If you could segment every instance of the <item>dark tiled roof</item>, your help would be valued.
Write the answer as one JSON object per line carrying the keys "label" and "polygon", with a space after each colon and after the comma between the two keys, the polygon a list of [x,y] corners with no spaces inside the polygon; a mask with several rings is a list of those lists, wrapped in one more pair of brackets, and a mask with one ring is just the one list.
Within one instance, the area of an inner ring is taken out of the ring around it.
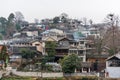
{"label": "dark tiled roof", "polygon": [[21,38],[15,40],[13,40],[12,43],[13,44],[25,43],[29,43],[29,42],[33,41],[33,39]]}
{"label": "dark tiled roof", "polygon": [[70,33],[66,35],[67,38],[71,40],[74,40],[73,34],[71,33]]}
{"label": "dark tiled roof", "polygon": [[37,31],[39,30],[35,27],[26,27],[21,30],[22,31]]}

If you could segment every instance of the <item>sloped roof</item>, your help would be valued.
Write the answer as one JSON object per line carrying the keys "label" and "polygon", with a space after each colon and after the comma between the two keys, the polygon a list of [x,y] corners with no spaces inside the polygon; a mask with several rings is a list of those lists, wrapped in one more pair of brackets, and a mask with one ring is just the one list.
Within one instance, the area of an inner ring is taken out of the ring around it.
{"label": "sloped roof", "polygon": [[114,55],[107,58],[106,60],[109,60],[113,58],[114,57],[118,58],[119,60],[120,58],[120,53],[118,53]]}
{"label": "sloped roof", "polygon": [[19,40],[14,40],[13,43],[28,43],[32,40],[30,39],[23,39]]}
{"label": "sloped roof", "polygon": [[67,37],[61,37],[63,38],[59,38],[58,41],[65,40],[69,40],[67,41],[71,40]]}
{"label": "sloped roof", "polygon": [[50,39],[54,41],[57,41],[57,37],[55,36],[46,36],[48,37],[43,37],[42,40],[45,41],[49,41]]}
{"label": "sloped roof", "polygon": [[35,27],[32,27],[28,26],[30,27],[25,27],[22,29],[20,30],[23,31],[37,31],[39,30]]}
{"label": "sloped roof", "polygon": [[47,30],[41,33],[42,34],[46,34],[53,33],[54,34],[55,33],[60,35],[65,33],[61,30],[57,29],[49,29],[51,30]]}
{"label": "sloped roof", "polygon": [[40,42],[42,42],[40,40],[36,39],[31,41],[28,43]]}

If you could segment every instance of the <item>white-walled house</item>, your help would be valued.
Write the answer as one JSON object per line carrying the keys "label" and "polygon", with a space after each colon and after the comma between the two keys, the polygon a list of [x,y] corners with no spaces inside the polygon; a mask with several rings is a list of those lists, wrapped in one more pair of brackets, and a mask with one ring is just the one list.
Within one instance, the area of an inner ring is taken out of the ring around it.
{"label": "white-walled house", "polygon": [[120,78],[120,53],[114,55],[110,57],[108,57],[108,59],[106,61],[106,72],[105,70],[106,75],[104,76],[111,78]]}

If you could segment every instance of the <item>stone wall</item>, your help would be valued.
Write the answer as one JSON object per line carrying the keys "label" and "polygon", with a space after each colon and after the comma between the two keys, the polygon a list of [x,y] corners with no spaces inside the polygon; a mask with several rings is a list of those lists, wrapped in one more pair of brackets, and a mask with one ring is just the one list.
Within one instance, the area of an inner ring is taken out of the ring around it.
{"label": "stone wall", "polygon": [[52,72],[48,73],[34,72],[23,72],[17,71],[13,71],[13,74],[20,76],[25,76],[38,77],[42,77],[40,76],[45,77],[57,77],[70,76],[97,76],[97,74],[95,73],[79,73],[65,74],[61,73],[63,72],[56,73]]}
{"label": "stone wall", "polygon": [[45,77],[63,77],[63,73],[47,73],[35,72],[22,72],[14,71],[13,74],[21,76],[25,76],[38,77],[42,77],[40,76]]}

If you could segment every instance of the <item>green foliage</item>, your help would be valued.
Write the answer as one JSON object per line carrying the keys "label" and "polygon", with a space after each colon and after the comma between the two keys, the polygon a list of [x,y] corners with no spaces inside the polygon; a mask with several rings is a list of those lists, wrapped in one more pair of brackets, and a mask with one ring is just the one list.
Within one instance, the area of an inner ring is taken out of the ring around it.
{"label": "green foliage", "polygon": [[47,56],[48,54],[49,59],[53,59],[55,55],[56,51],[55,50],[56,46],[56,42],[46,42],[45,49],[46,47]]}
{"label": "green foliage", "polygon": [[[69,78],[71,77],[68,78],[60,77],[56,78],[58,77],[52,78],[43,78],[41,79],[40,77],[36,79],[37,78],[27,77],[21,77],[17,76],[14,76],[10,77],[5,77],[0,80],[98,80],[98,78],[96,77],[89,76],[76,78],[75,77]],[[106,79],[109,80],[114,80],[112,79]]]}
{"label": "green foliage", "polygon": [[56,42],[49,41],[47,42],[46,43],[45,47],[48,48],[55,48],[56,46]]}
{"label": "green foliage", "polygon": [[98,78],[96,77],[90,77],[86,76],[88,77],[82,77],[82,79],[80,80],[98,80]]}
{"label": "green foliage", "polygon": [[52,57],[47,56],[43,56],[41,62],[41,69],[44,70],[52,71],[52,69],[50,65],[46,65],[46,63],[52,61],[50,60],[54,60],[50,58]]}
{"label": "green foliage", "polygon": [[45,65],[47,62],[48,61],[47,56],[43,56],[45,57],[42,57],[41,64],[41,69],[44,70],[45,66]]}
{"label": "green foliage", "polygon": [[76,54],[71,54],[66,56],[61,60],[61,63],[62,69],[64,73],[74,73],[75,69],[78,68],[78,64],[80,68],[80,60]]}
{"label": "green foliage", "polygon": [[7,19],[3,17],[0,17],[0,33],[1,31],[2,35],[5,35],[6,33],[7,23]]}
{"label": "green foliage", "polygon": [[3,60],[5,63],[5,67],[6,67],[8,63],[8,57],[9,59],[8,55],[9,56],[7,52],[7,47],[4,45],[1,50],[0,55],[0,60]]}
{"label": "green foliage", "polygon": [[16,28],[18,31],[22,28],[19,27],[21,27],[19,23],[16,23]]}
{"label": "green foliage", "polygon": [[13,13],[11,13],[8,18],[6,31],[7,32],[6,35],[8,38],[13,36],[14,32],[16,31],[15,22],[15,17]]}
{"label": "green foliage", "polygon": [[[23,19],[23,17],[21,16],[21,12],[19,16],[16,16],[13,13],[10,13],[10,15],[8,16],[8,19],[5,18],[3,17],[0,17],[0,32],[2,35],[4,35],[5,38],[9,38],[10,37],[13,36],[14,33],[15,31],[19,31],[21,28],[22,24],[23,26],[26,25],[26,26],[29,24],[26,21],[19,21]],[[17,17],[17,20],[16,17]],[[18,18],[20,18],[18,19]],[[19,20],[19,19],[21,19]]]}
{"label": "green foliage", "polygon": [[35,52],[34,50],[27,49],[23,48],[22,50],[21,48],[21,53],[23,54],[21,54],[23,58],[30,59],[34,58]]}
{"label": "green foliage", "polygon": [[13,77],[14,76],[10,77],[5,77],[0,80],[35,80],[33,78],[29,77],[21,77],[17,76]]}
{"label": "green foliage", "polygon": [[52,65],[46,64],[45,66],[47,71],[54,71],[52,69]]}
{"label": "green foliage", "polygon": [[7,24],[7,19],[3,17],[0,17],[0,24],[1,22],[2,26],[5,26],[6,22]]}
{"label": "green foliage", "polygon": [[[11,14],[7,17],[9,18],[7,19],[3,17],[0,17],[0,32],[3,36],[4,35],[5,38],[9,38],[10,37],[14,35],[12,34],[16,31],[19,31],[20,30],[22,25],[28,25],[27,22],[23,21],[24,22],[20,21],[17,21],[15,15],[13,13],[9,13]],[[21,20],[21,15],[20,18]],[[17,19],[19,18],[18,16]],[[23,18],[23,17],[22,16],[22,18]]]}
{"label": "green foliage", "polygon": [[114,53],[114,49],[111,49],[107,51],[110,53],[108,54],[113,55]]}

